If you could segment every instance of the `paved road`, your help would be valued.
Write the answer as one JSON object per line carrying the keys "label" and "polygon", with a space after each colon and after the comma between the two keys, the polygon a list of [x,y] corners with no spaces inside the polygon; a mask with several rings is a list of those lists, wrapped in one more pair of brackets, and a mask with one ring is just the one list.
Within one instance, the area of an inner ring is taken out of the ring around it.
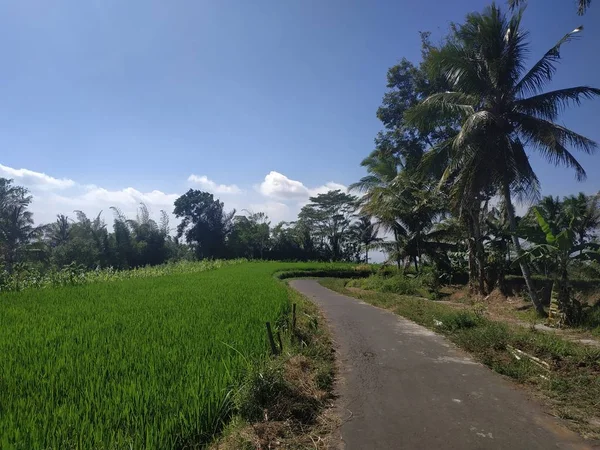
{"label": "paved road", "polygon": [[344,422],[341,428],[342,447],[347,450],[364,449],[528,449],[577,449],[600,448],[585,442],[562,426],[559,421],[544,413],[538,405],[506,380],[471,359],[441,336],[389,312],[336,293],[321,286],[315,280],[296,280],[291,282],[292,287],[314,300],[322,309],[331,326],[341,366],[338,386],[340,414]]}

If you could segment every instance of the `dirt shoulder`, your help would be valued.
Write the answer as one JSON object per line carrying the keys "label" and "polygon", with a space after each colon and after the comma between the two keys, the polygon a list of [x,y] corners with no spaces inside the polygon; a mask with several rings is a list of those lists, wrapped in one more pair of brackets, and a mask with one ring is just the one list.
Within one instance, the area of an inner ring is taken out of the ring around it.
{"label": "dirt shoulder", "polygon": [[243,388],[233,395],[237,413],[220,437],[210,448],[217,450],[310,449],[321,449],[332,448],[338,443],[333,434],[339,425],[339,420],[333,408],[333,385],[336,369],[331,336],[320,311],[315,305],[295,290],[288,288],[291,303],[296,305],[296,321],[293,330],[291,314],[278,328],[282,336],[283,351],[261,367],[251,369]]}

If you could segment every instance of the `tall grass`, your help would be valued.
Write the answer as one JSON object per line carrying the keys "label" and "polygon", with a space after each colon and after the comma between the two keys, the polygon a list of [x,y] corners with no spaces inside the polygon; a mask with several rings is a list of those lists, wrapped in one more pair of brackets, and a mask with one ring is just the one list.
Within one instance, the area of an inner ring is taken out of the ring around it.
{"label": "tall grass", "polygon": [[391,293],[407,295],[412,295],[429,296],[427,284],[423,278],[419,277],[411,277],[398,273],[390,276],[375,274],[363,279],[355,279],[348,282],[347,286],[376,291],[384,293]]}
{"label": "tall grass", "polygon": [[181,261],[152,266],[141,267],[128,270],[119,270],[112,268],[89,270],[75,264],[68,265],[60,269],[55,269],[42,273],[35,268],[25,266],[21,267],[17,266],[15,271],[10,274],[5,271],[0,272],[0,292],[11,292],[34,288],[69,286],[108,281],[117,281],[138,278],[147,278],[177,274],[193,274],[245,262],[244,258],[243,259],[225,260]]}
{"label": "tall grass", "polygon": [[272,276],[275,271],[288,268],[299,270],[319,266],[314,264],[247,263],[225,266],[218,270],[182,273],[64,287],[51,287],[3,294],[0,298],[0,448],[34,449],[87,448],[104,449],[125,448],[142,449],[195,448],[208,441],[230,412],[231,396],[250,366],[267,356],[265,321],[277,322],[290,309],[286,287]]}

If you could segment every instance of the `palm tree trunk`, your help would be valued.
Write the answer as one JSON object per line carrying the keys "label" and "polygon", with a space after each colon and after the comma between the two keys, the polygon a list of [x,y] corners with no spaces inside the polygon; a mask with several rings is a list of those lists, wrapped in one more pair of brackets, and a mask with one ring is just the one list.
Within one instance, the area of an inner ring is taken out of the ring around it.
{"label": "palm tree trunk", "polygon": [[[516,233],[516,222],[514,210],[511,199],[510,189],[507,179],[502,184],[502,191],[506,207],[509,226],[514,247],[518,258],[523,254],[519,239]],[[521,259],[519,264],[531,299],[534,306],[539,314],[545,315],[544,309],[534,288],[528,264],[523,260]]]}
{"label": "palm tree trunk", "polygon": [[369,262],[369,252],[368,243],[365,247],[365,263],[368,264]]}
{"label": "palm tree trunk", "polygon": [[394,236],[396,251],[396,260],[398,269],[400,270],[402,266],[401,265],[401,259],[399,255],[400,246],[399,245],[398,238],[398,234],[396,229],[394,228],[393,233],[394,231]]}
{"label": "palm tree trunk", "polygon": [[485,282],[485,252],[482,241],[480,224],[479,221],[479,209],[476,215],[472,215],[473,227],[475,242],[475,255],[477,263],[477,274],[479,294],[486,295]]}

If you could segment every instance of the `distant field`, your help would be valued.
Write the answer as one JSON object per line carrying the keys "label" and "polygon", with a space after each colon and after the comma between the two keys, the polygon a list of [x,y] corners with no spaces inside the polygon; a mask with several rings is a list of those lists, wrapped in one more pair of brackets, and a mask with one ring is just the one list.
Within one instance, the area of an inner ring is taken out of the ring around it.
{"label": "distant field", "polygon": [[286,286],[272,276],[278,270],[343,269],[349,265],[272,263],[241,263],[199,273],[176,274],[65,287],[34,289],[0,295],[0,448],[34,449],[83,448],[109,449],[120,448],[190,448],[207,441],[220,426],[229,409],[229,394],[239,383],[248,364],[256,364],[268,354],[264,321],[276,322],[290,309]]}

